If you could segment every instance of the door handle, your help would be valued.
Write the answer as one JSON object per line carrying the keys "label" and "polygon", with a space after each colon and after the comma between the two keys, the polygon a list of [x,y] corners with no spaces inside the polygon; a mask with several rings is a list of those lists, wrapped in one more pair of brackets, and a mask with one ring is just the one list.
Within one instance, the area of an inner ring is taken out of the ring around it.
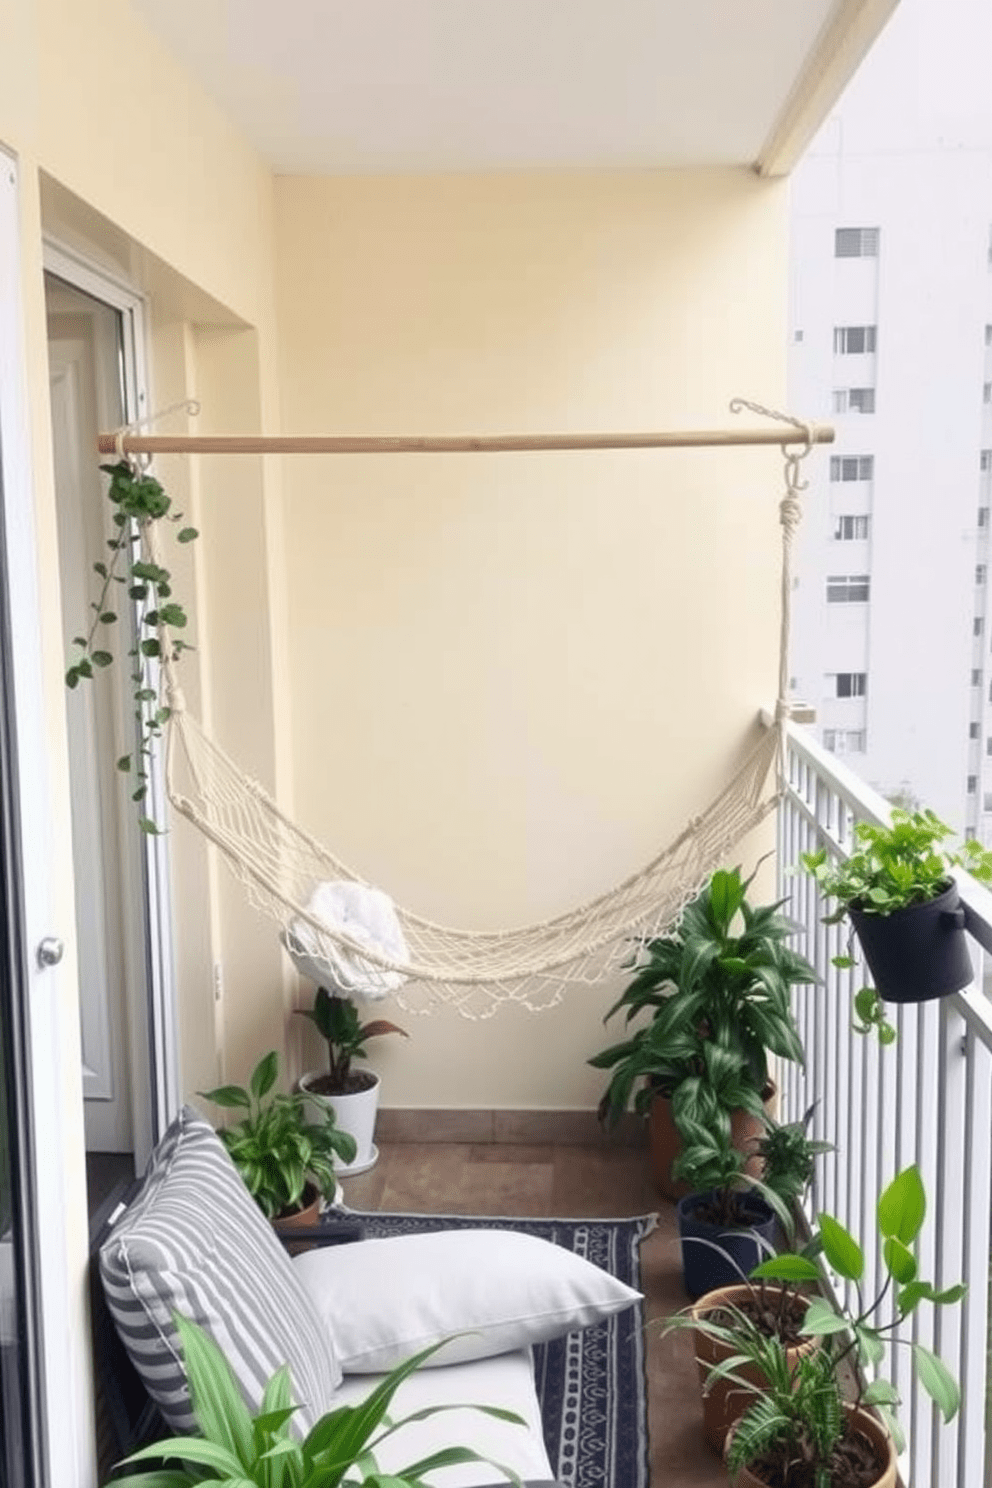
{"label": "door handle", "polygon": [[56,937],[50,936],[43,939],[39,944],[36,951],[37,963],[41,969],[55,966],[61,962],[64,952],[64,944],[62,940]]}

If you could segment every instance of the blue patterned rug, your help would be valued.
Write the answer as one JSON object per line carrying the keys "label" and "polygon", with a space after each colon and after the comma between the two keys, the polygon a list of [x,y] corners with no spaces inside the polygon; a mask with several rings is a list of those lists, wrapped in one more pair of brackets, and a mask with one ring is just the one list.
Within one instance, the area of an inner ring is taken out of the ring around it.
{"label": "blue patterned rug", "polygon": [[[558,1482],[568,1488],[646,1488],[649,1480],[646,1383],[644,1369],[643,1306],[639,1304],[606,1321],[535,1348],[535,1371],[547,1452]],[[367,1239],[451,1229],[505,1229],[533,1235],[559,1245],[596,1264],[634,1288],[640,1289],[640,1242],[655,1227],[654,1215],[624,1220],[552,1220],[374,1213],[353,1213],[363,1222]]]}

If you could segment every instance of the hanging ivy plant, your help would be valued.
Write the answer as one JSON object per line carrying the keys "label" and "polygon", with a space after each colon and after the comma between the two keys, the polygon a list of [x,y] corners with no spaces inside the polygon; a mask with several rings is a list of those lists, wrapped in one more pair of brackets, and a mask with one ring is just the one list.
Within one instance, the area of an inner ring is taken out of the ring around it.
{"label": "hanging ivy plant", "polygon": [[[148,536],[153,523],[163,520],[182,522],[182,513],[172,512],[170,499],[156,478],[124,461],[100,467],[110,478],[106,494],[114,509],[112,519],[117,531],[107,542],[109,561],[96,561],[92,567],[102,584],[97,597],[90,604],[93,615],[87,635],[72,638],[78,653],[66,673],[66,686],[73,689],[113,663],[113,654],[107,647],[111,630],[118,622],[116,586],[126,586],[127,598],[137,606],[138,635],[128,654],[133,663],[131,675],[138,739],[134,754],[128,753],[117,760],[118,770],[132,777],[132,800],[138,804],[140,830],[155,836],[162,829],[142,809],[148,793],[148,763],[170,711],[160,696],[161,673],[155,671],[166,646],[173,661],[193,647],[173,631],[184,630],[188,622],[184,607],[172,596],[171,572],[150,558]],[[195,527],[183,526],[175,536],[184,545],[199,536]]]}

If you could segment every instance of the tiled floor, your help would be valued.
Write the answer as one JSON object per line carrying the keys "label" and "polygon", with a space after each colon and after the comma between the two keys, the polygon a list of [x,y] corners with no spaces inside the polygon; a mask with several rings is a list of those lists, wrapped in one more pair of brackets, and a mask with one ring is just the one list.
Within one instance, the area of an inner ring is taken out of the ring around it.
{"label": "tiled floor", "polygon": [[653,1190],[644,1150],[616,1147],[431,1144],[382,1144],[379,1163],[370,1173],[345,1181],[345,1202],[358,1209],[518,1216],[617,1217],[658,1211],[660,1224],[642,1246],[642,1281],[647,1300],[651,1481],[654,1488],[727,1488],[727,1475],[702,1438],[699,1389],[688,1335],[680,1332],[662,1340],[650,1320],[667,1316],[685,1306],[674,1208]]}

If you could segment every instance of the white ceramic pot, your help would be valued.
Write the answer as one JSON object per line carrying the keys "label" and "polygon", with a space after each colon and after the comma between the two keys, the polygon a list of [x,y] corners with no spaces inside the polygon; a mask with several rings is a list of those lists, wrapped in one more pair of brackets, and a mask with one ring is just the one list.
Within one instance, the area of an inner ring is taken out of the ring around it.
{"label": "white ceramic pot", "polygon": [[357,1149],[355,1159],[347,1165],[335,1157],[334,1162],[335,1171],[345,1177],[355,1175],[370,1170],[378,1160],[378,1152],[373,1139],[379,1098],[380,1081],[378,1075],[374,1075],[374,1084],[367,1090],[341,1095],[326,1095],[310,1090],[310,1082],[319,1080],[323,1077],[318,1071],[302,1075],[299,1082],[300,1088],[312,1103],[332,1107],[338,1128],[350,1134],[355,1140]]}

